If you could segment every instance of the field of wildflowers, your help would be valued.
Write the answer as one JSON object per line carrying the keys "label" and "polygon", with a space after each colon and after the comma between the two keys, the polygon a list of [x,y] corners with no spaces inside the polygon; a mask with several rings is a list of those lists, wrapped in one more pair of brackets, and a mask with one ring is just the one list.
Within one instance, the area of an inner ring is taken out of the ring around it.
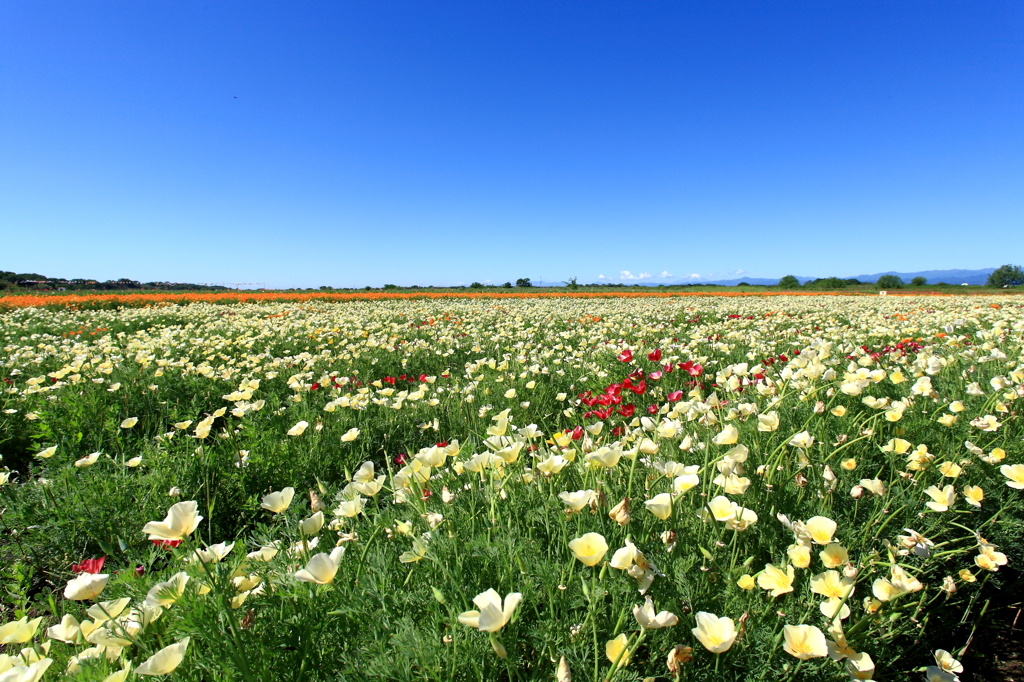
{"label": "field of wildflowers", "polygon": [[971,673],[971,647],[1024,553],[1024,452],[1017,401],[1024,397],[1024,308],[1015,297],[450,298],[406,300],[291,301],[83,310],[15,306],[0,315],[0,434],[1,682],[62,678],[117,682],[139,675],[181,680],[784,680],[955,680]]}

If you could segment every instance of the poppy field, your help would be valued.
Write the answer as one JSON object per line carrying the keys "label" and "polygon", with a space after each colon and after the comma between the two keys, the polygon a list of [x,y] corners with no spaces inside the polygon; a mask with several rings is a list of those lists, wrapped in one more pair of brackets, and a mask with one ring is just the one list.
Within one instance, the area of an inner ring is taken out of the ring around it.
{"label": "poppy field", "polygon": [[1024,548],[1024,451],[1018,401],[1024,398],[1024,306],[1013,296],[558,297],[259,301],[81,309],[10,307],[0,315],[0,682],[54,679],[113,682],[154,675],[171,680],[594,680],[955,680],[972,675],[978,644],[1017,582]]}

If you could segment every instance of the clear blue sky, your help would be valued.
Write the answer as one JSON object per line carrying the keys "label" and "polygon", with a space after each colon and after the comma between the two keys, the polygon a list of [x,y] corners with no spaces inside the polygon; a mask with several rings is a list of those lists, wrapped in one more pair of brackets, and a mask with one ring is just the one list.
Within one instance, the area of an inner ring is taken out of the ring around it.
{"label": "clear blue sky", "polygon": [[0,269],[56,276],[207,282],[264,282],[272,286],[452,284],[471,281],[624,279],[619,273],[685,276],[851,275],[881,271],[987,267],[1024,260],[1024,2],[1003,2],[524,2],[257,2],[0,0]]}

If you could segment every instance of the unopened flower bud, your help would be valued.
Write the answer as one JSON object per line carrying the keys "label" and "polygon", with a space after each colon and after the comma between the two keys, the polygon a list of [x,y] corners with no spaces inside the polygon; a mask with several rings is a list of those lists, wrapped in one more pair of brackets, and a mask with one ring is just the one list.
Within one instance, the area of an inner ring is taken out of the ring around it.
{"label": "unopened flower bud", "polygon": [[676,534],[674,530],[667,530],[661,533],[661,538],[662,542],[666,545],[670,545],[675,543],[676,539]]}
{"label": "unopened flower bud", "polygon": [[566,660],[564,656],[562,656],[559,662],[556,675],[557,682],[572,682],[571,673]]}
{"label": "unopened flower bud", "polygon": [[677,645],[669,652],[666,663],[669,671],[673,675],[679,672],[681,665],[689,662],[692,658],[692,648],[688,646]]}
{"label": "unopened flower bud", "polygon": [[623,499],[620,503],[613,507],[609,513],[609,517],[621,526],[627,525],[630,521],[630,500],[628,497]]}
{"label": "unopened flower bud", "polygon": [[947,593],[947,595],[951,595],[956,592],[957,588],[954,579],[950,576],[946,576],[943,581],[941,589]]}

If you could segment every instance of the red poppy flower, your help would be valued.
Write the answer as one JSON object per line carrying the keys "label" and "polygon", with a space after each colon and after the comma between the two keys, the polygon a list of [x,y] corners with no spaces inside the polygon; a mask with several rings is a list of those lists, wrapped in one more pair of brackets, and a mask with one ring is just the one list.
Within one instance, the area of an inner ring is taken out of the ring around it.
{"label": "red poppy flower", "polygon": [[577,441],[575,440],[580,440],[583,436],[584,431],[582,426],[576,426],[571,433],[572,440]]}
{"label": "red poppy flower", "polygon": [[656,372],[651,372],[648,376],[649,380],[655,381],[659,380],[662,376],[662,372],[660,371],[654,371]]}
{"label": "red poppy flower", "polygon": [[406,455],[405,453],[401,453],[395,457],[393,461],[397,464],[404,464],[406,461]]}
{"label": "red poppy flower", "polygon": [[662,356],[662,353],[660,349],[657,349],[647,355],[648,359],[653,362],[659,362]]}
{"label": "red poppy flower", "polygon": [[627,349],[617,356],[619,360],[625,363],[631,362],[633,357],[631,349]]}
{"label": "red poppy flower", "polygon": [[314,382],[310,387],[311,392],[312,391],[316,391],[320,388],[320,384],[316,382]]}
{"label": "red poppy flower", "polygon": [[381,380],[385,383],[389,383],[387,384],[393,385],[396,383],[396,379],[393,377],[387,376]]}
{"label": "red poppy flower", "polygon": [[646,389],[646,383],[642,378],[638,383],[634,385],[629,387],[629,390],[638,395],[643,395]]}
{"label": "red poppy flower", "polygon": [[164,540],[154,539],[150,541],[158,547],[169,549],[178,547],[182,542],[180,539],[172,540]]}
{"label": "red poppy flower", "polygon": [[658,412],[659,408],[657,405],[653,404],[647,407],[647,412],[652,415],[656,414]]}
{"label": "red poppy flower", "polygon": [[615,407],[608,407],[605,411],[597,410],[593,412],[593,416],[595,416],[602,420],[608,419],[611,415]]}
{"label": "red poppy flower", "polygon": [[616,437],[619,437],[623,435],[625,431],[623,427],[619,426],[612,429],[612,435]]}
{"label": "red poppy flower", "polygon": [[145,567],[140,565],[134,569],[135,574],[139,577],[142,577],[145,573]]}
{"label": "red poppy flower", "polygon": [[662,366],[662,371],[665,373],[672,373],[674,370],[674,366],[670,363],[669,363]]}
{"label": "red poppy flower", "polygon": [[703,371],[703,367],[699,364],[695,363],[691,360],[683,363],[678,363],[678,368],[687,372],[691,376],[696,377],[701,375]]}
{"label": "red poppy flower", "polygon": [[442,442],[437,442],[436,445],[438,447],[443,448],[448,446],[448,442],[446,441],[440,441]]}
{"label": "red poppy flower", "polygon": [[97,574],[101,572],[105,561],[105,555],[98,558],[84,560],[79,564],[73,564],[72,567],[73,572],[78,573],[83,573]]}
{"label": "red poppy flower", "polygon": [[671,402],[677,402],[682,400],[684,395],[682,391],[675,391],[668,394],[667,400]]}
{"label": "red poppy flower", "polygon": [[635,405],[629,404],[622,406],[618,408],[618,413],[622,416],[627,418],[632,417],[635,411]]}

